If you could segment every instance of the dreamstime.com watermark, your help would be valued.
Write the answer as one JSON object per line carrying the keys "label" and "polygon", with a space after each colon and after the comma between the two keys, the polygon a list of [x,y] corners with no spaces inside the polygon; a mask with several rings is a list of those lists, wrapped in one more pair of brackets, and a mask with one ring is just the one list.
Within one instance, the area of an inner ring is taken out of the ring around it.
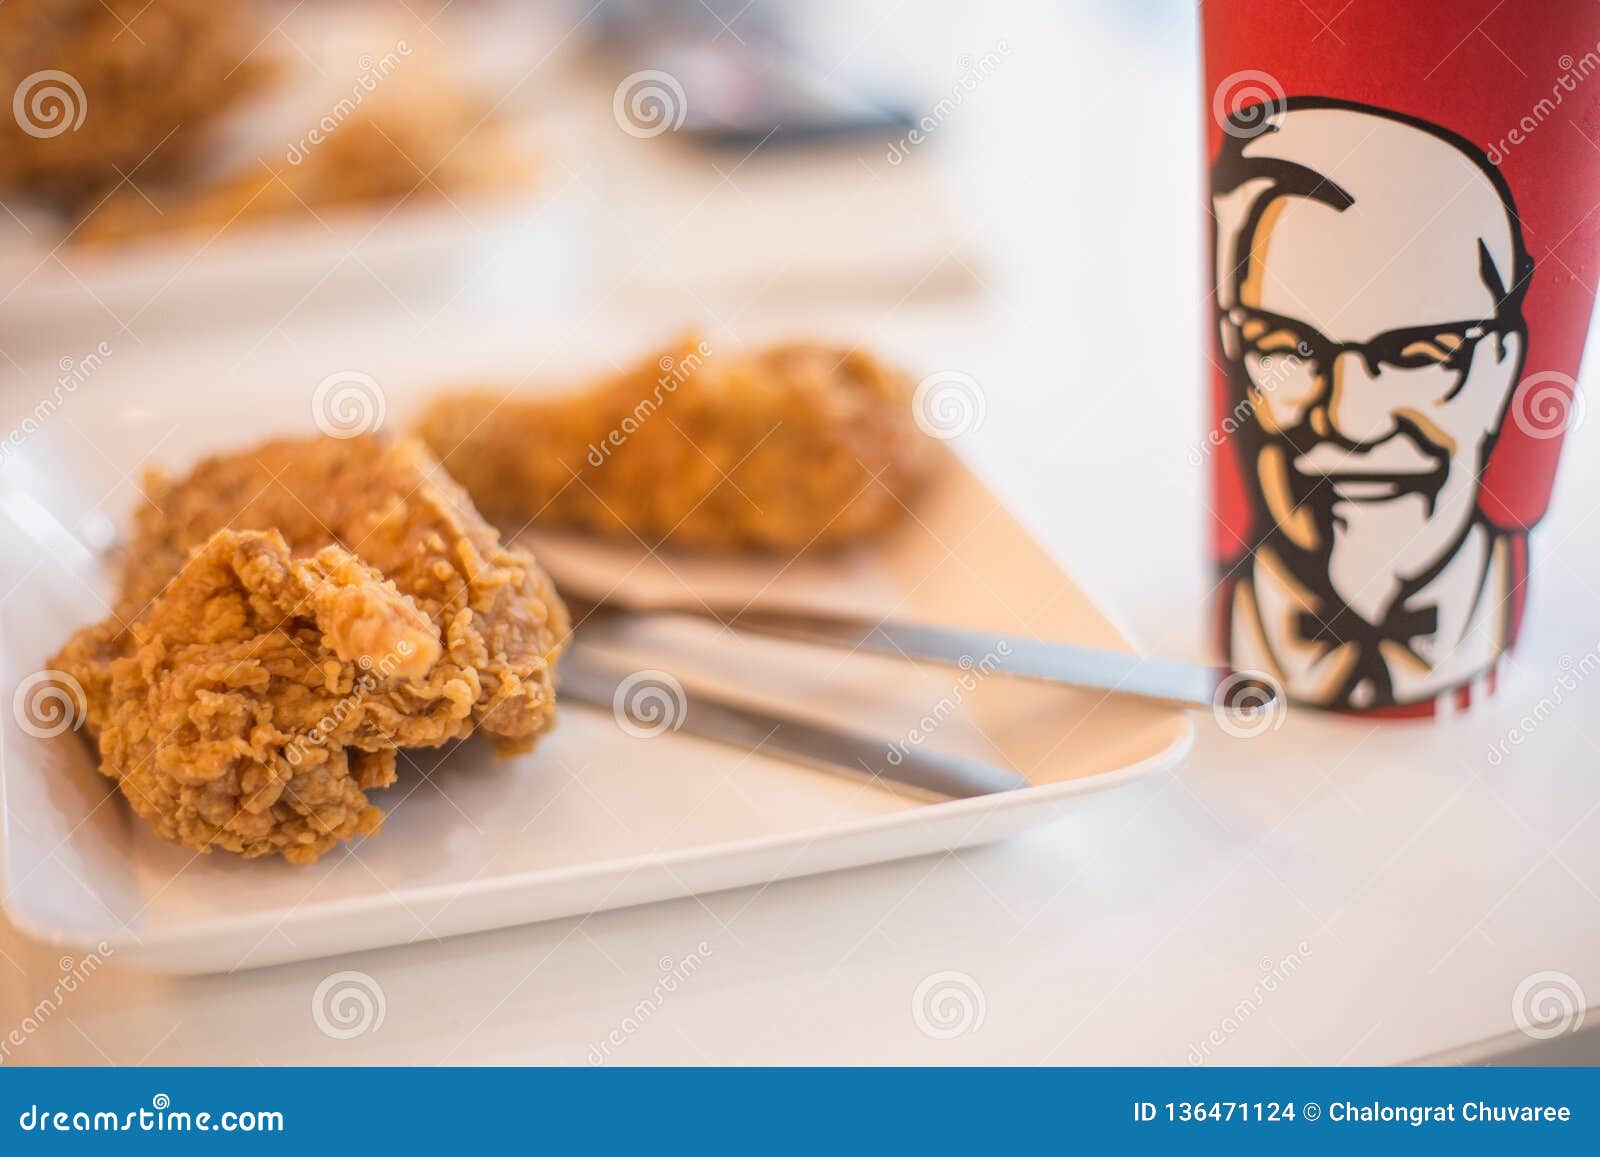
{"label": "dreamstime.com watermark", "polygon": [[0,439],[0,466],[52,417],[59,411],[67,399],[112,357],[113,349],[108,343],[101,341],[89,354],[77,359],[67,356],[62,357],[58,363],[59,374],[49,393],[37,400],[29,413]]}
{"label": "dreamstime.com watermark", "polygon": [[1520,1032],[1535,1040],[1548,1040],[1564,1034],[1577,1032],[1585,1021],[1587,998],[1580,984],[1573,976],[1561,971],[1547,970],[1530,974],[1519,983],[1511,998],[1512,1021]]}
{"label": "dreamstime.com watermark", "polygon": [[676,960],[663,956],[658,962],[659,975],[649,994],[637,1002],[629,1013],[596,1044],[591,1045],[586,1058],[591,1066],[604,1065],[612,1054],[643,1028],[673,994],[695,974],[714,953],[708,942],[700,941],[691,952]]}
{"label": "dreamstime.com watermark", "polygon": [[974,59],[970,54],[962,54],[958,59],[959,76],[949,90],[897,141],[890,141],[884,158],[890,165],[900,165],[912,150],[929,139],[1000,66],[1003,60],[1011,55],[1012,49],[1006,40],[998,40],[993,49]]}
{"label": "dreamstime.com watermark", "polygon": [[636,738],[653,738],[669,731],[678,731],[686,721],[688,707],[686,693],[680,682],[670,673],[655,669],[645,669],[629,675],[618,684],[613,696],[613,713],[615,721],[622,731]]}
{"label": "dreamstime.com watermark", "polygon": [[314,389],[311,404],[313,421],[319,430],[330,437],[348,439],[375,432],[380,429],[386,416],[386,395],[372,375],[356,370],[341,370],[325,376]]}
{"label": "dreamstime.com watermark", "polygon": [[953,1039],[980,1030],[987,1016],[987,1001],[982,988],[971,975],[961,971],[947,970],[931,974],[920,981],[912,994],[911,1007],[913,1022],[924,1035],[937,1040]]}
{"label": "dreamstime.com watermark", "polygon": [[999,668],[1002,660],[1013,652],[1009,642],[1002,640],[980,659],[974,660],[968,655],[961,656],[958,664],[962,672],[953,685],[949,693],[944,696],[900,739],[891,742],[887,751],[887,761],[894,766],[900,765],[913,748],[921,745],[948,719],[959,712],[966,697],[975,692],[981,682]]}
{"label": "dreamstime.com watermark", "polygon": [[274,1110],[173,1110],[170,1095],[156,1092],[149,1106],[121,1112],[106,1110],[59,1110],[32,1104],[18,1115],[19,1130],[28,1133],[177,1133],[199,1132],[248,1133],[283,1133],[286,1129],[284,1113]]}
{"label": "dreamstime.com watermark", "polygon": [[1200,467],[1212,453],[1248,423],[1255,420],[1255,413],[1263,399],[1269,396],[1307,364],[1312,352],[1308,344],[1301,341],[1293,351],[1261,355],[1257,363],[1250,368],[1250,387],[1245,396],[1238,401],[1188,454],[1188,463],[1194,467]]}
{"label": "dreamstime.com watermark", "polygon": [[77,679],[68,672],[54,669],[45,669],[31,674],[20,681],[14,693],[12,706],[14,718],[21,730],[36,739],[50,739],[81,727],[86,720],[88,707],[86,693]]}
{"label": "dreamstime.com watermark", "polygon": [[1498,768],[1508,757],[1512,749],[1520,746],[1546,721],[1555,714],[1590,676],[1600,669],[1600,642],[1577,659],[1563,654],[1558,661],[1559,672],[1548,693],[1544,695],[1517,719],[1502,737],[1490,744],[1487,750],[1487,760],[1490,766]]}
{"label": "dreamstime.com watermark", "polygon": [[1229,674],[1219,681],[1213,695],[1211,707],[1214,720],[1223,732],[1235,738],[1252,738],[1279,729],[1287,716],[1288,701],[1282,685],[1272,674],[1259,670],[1241,670]]}
{"label": "dreamstime.com watermark", "polygon": [[1556,371],[1540,371],[1527,376],[1517,384],[1508,407],[1512,421],[1518,430],[1534,440],[1550,440],[1575,430],[1582,424],[1586,413],[1585,396],[1579,392],[1576,380],[1569,375]]}
{"label": "dreamstime.com watermark", "polygon": [[650,397],[642,398],[618,425],[597,442],[588,444],[586,458],[590,465],[596,468],[603,466],[613,451],[619,448],[661,408],[667,398],[674,394],[680,386],[700,368],[713,352],[707,341],[701,340],[692,351],[681,357],[663,354],[657,363],[660,374]]}
{"label": "dreamstime.com watermark", "polygon": [[929,375],[920,381],[914,393],[912,403],[914,421],[924,434],[942,440],[949,440],[978,431],[986,418],[987,402],[985,393],[974,377],[962,371],[944,370]]}
{"label": "dreamstime.com watermark", "polygon": [[1557,65],[1561,72],[1551,87],[1549,96],[1541,98],[1498,140],[1487,145],[1485,151],[1489,161],[1498,167],[1513,149],[1526,142],[1538,129],[1564,102],[1567,95],[1575,93],[1580,85],[1600,69],[1600,42],[1578,59],[1569,53],[1558,57]]}
{"label": "dreamstime.com watermark", "polygon": [[48,69],[35,72],[23,78],[13,93],[12,108],[14,117],[21,130],[34,138],[48,139],[69,131],[76,132],[83,124],[87,115],[88,102],[81,84],[74,76],[61,70]]}
{"label": "dreamstime.com watermark", "polygon": [[1225,1045],[1265,1003],[1268,998],[1282,987],[1303,965],[1314,952],[1309,942],[1302,940],[1295,945],[1294,950],[1276,960],[1263,956],[1258,964],[1260,974],[1248,995],[1240,1000],[1201,1040],[1190,1044],[1187,1059],[1191,1066],[1200,1066],[1218,1049]]}
{"label": "dreamstime.com watermark", "polygon": [[689,110],[687,96],[681,83],[671,74],[655,68],[631,73],[619,83],[613,94],[613,116],[619,127],[630,136],[640,139],[652,138],[681,127]]}
{"label": "dreamstime.com watermark", "polygon": [[1212,116],[1221,130],[1234,138],[1251,139],[1269,127],[1271,117],[1285,111],[1287,98],[1283,85],[1271,74],[1258,70],[1250,69],[1233,73],[1223,79],[1212,94]]}
{"label": "dreamstime.com watermark", "polygon": [[320,1032],[331,1039],[344,1040],[377,1032],[384,1022],[387,1005],[384,990],[377,980],[368,974],[357,971],[339,971],[326,976],[317,986],[312,995],[310,1004],[312,1020]]}
{"label": "dreamstime.com watermark", "polygon": [[361,672],[353,681],[351,691],[342,697],[317,723],[311,730],[296,736],[285,746],[285,757],[292,766],[299,767],[310,749],[321,747],[373,691],[387,683],[404,661],[416,650],[409,640],[399,640],[393,649],[375,661],[369,656],[360,656],[356,663]]}
{"label": "dreamstime.com watermark", "polygon": [[392,49],[376,60],[371,54],[363,54],[358,63],[362,71],[352,86],[349,95],[341,98],[304,136],[288,145],[285,158],[291,166],[297,166],[305,161],[313,149],[328,139],[362,104],[367,96],[376,90],[380,84],[397,70],[403,58],[409,57],[412,51],[407,41],[401,38]]}
{"label": "dreamstime.com watermark", "polygon": [[114,950],[103,940],[89,953],[79,958],[64,955],[58,962],[60,973],[52,989],[25,1014],[19,1023],[11,1027],[0,1040],[0,1065],[11,1060],[15,1051],[23,1047],[28,1041],[100,967],[114,954]]}

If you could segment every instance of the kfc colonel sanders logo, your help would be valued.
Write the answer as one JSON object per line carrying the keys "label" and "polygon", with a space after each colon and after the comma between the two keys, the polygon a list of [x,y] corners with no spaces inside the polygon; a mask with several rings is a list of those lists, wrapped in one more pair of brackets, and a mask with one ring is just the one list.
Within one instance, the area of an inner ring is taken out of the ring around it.
{"label": "kfc colonel sanders logo", "polygon": [[1478,511],[1479,480],[1520,376],[1528,338],[1520,306],[1532,271],[1509,187],[1479,149],[1441,128],[1384,110],[1329,100],[1298,98],[1279,103],[1237,135],[1226,133],[1213,172],[1217,321],[1230,399],[1249,413],[1236,438],[1254,524],[1229,594],[1229,660],[1235,668],[1272,671],[1294,698],[1324,707],[1366,709],[1430,702],[1490,670],[1508,642],[1509,595],[1519,583],[1510,534],[1492,527]]}

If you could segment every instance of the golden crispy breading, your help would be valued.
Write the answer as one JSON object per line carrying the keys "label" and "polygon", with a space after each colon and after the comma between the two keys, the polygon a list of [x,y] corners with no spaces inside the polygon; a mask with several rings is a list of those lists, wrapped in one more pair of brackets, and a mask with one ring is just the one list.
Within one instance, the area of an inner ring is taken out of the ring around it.
{"label": "golden crispy breading", "polygon": [[451,696],[470,708],[470,718],[502,753],[527,750],[552,723],[554,711],[554,666],[569,629],[568,614],[547,576],[527,551],[507,546],[418,441],[410,439],[389,446],[368,435],[344,440],[327,437],[270,441],[252,449],[206,459],[179,481],[155,473],[146,477],[145,492],[152,501],[137,514],[124,565],[117,618],[132,623],[197,548],[221,529],[278,531],[298,556],[336,543],[382,573],[437,626],[444,650],[435,670],[450,673]]}
{"label": "golden crispy breading", "polygon": [[418,204],[465,193],[486,194],[531,182],[532,167],[500,123],[489,116],[490,104],[448,87],[428,85],[427,98],[392,102],[393,107],[365,106],[297,160],[276,161],[270,169],[263,160],[254,160],[241,170],[202,183],[165,188],[125,188],[92,207],[72,238],[78,244],[105,244],[154,233],[190,229],[216,235],[231,227],[250,228],[269,218],[299,217],[306,220],[326,209],[361,204],[399,203]]}
{"label": "golden crispy breading", "polygon": [[50,668],[69,672],[83,688],[85,701],[84,730],[90,737],[97,737],[107,724],[111,702],[111,668],[113,663],[126,652],[131,643],[126,623],[114,616],[81,628],[72,635],[50,662]]}
{"label": "golden crispy breading", "polygon": [[383,816],[363,792],[393,782],[397,749],[437,746],[482,729],[501,752],[526,750],[554,721],[554,666],[570,627],[566,609],[530,554],[507,547],[415,439],[392,446],[364,437],[277,441],[202,462],[186,478],[146,477],[151,504],[137,514],[114,615],[77,633],[50,663],[75,677],[88,697],[86,728],[99,744],[103,770],[164,837],[201,849],[217,846],[249,856],[280,852],[293,862],[310,862],[341,840],[376,831]]}
{"label": "golden crispy breading", "polygon": [[532,521],[694,547],[749,547],[791,552],[868,536],[896,522],[934,463],[931,445],[914,423],[910,380],[864,353],[809,344],[781,345],[750,354],[716,354],[692,338],[585,392],[548,398],[524,398],[483,390],[439,397],[425,413],[418,430],[487,515],[517,525]]}
{"label": "golden crispy breading", "polygon": [[23,117],[0,116],[0,190],[16,190],[69,211],[91,203],[128,176],[143,185],[189,173],[208,142],[208,129],[241,100],[257,91],[268,70],[256,49],[267,27],[250,4],[212,0],[9,0],[0,6],[0,91],[23,102]]}
{"label": "golden crispy breading", "polygon": [[203,851],[217,846],[249,857],[278,853],[294,863],[311,862],[342,840],[377,832],[384,814],[366,800],[365,791],[393,782],[396,747],[436,746],[469,730],[470,703],[458,674],[439,661],[443,652],[438,626],[417,604],[371,567],[335,546],[297,560],[278,533],[223,530],[203,545],[132,628],[125,654],[109,663],[109,691],[99,706],[98,740],[104,774],[115,779],[132,806],[165,838]]}

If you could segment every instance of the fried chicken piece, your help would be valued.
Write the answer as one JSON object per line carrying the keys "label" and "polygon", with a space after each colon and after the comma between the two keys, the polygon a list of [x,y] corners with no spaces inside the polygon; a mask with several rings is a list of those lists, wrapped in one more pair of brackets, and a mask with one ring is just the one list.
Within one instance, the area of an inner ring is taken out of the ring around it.
{"label": "fried chicken piece", "polygon": [[[436,626],[444,652],[433,666],[463,716],[451,738],[481,729],[502,754],[528,750],[554,722],[555,664],[570,628],[568,615],[549,578],[525,549],[505,546],[462,491],[415,438],[387,446],[373,436],[273,440],[249,450],[206,459],[179,481],[154,472],[146,477],[144,490],[151,502],[138,512],[125,558],[116,620],[134,624],[196,549],[221,529],[278,531],[297,557],[337,544],[380,572]],[[368,625],[352,619],[339,626],[341,644],[361,648]],[[115,628],[111,640],[89,637],[68,646],[86,654],[116,649]],[[79,677],[92,701],[104,678],[90,670]]]}
{"label": "fried chicken piece", "polygon": [[99,743],[102,769],[163,837],[206,851],[215,845],[250,857],[278,852],[293,862],[310,862],[344,839],[375,832],[383,818],[363,792],[393,782],[398,749],[437,746],[482,729],[501,752],[527,750],[554,721],[554,666],[570,628],[567,612],[545,574],[525,551],[507,547],[415,439],[387,447],[372,437],[328,439],[270,441],[253,450],[205,460],[181,481],[151,473],[124,563],[119,601],[110,619],[79,631],[50,663],[79,681],[87,697],[86,729]]}
{"label": "fried chicken piece", "polygon": [[[445,664],[439,627],[421,607],[373,568],[336,546],[296,560],[279,533],[221,530],[201,547],[128,633],[126,651],[105,665],[106,682],[91,692],[103,774],[115,780],[133,808],[165,838],[205,852],[216,846],[249,857],[278,853],[294,863],[311,862],[341,841],[378,831],[384,816],[364,792],[394,782],[396,747],[436,746],[468,730],[471,700],[460,674]],[[69,654],[55,660],[74,671]]]}
{"label": "fried chicken piece", "polygon": [[510,523],[536,522],[693,547],[769,549],[788,553],[869,536],[896,522],[933,467],[933,449],[914,421],[910,379],[862,352],[808,344],[782,345],[747,354],[712,354],[706,343],[689,338],[630,370],[580,393],[548,398],[519,398],[485,390],[441,396],[423,414],[418,431],[489,516]]}
{"label": "fried chicken piece", "polygon": [[81,628],[72,635],[49,663],[50,668],[69,673],[84,690],[84,730],[90,737],[97,737],[108,723],[111,700],[112,664],[126,653],[133,642],[126,621],[114,616]]}
{"label": "fried chicken piece", "polygon": [[124,188],[94,206],[80,222],[72,240],[83,245],[105,244],[168,231],[203,230],[214,237],[231,228],[250,229],[265,219],[298,217],[309,221],[319,210],[365,204],[418,204],[461,194],[488,195],[532,183],[533,166],[499,121],[490,117],[490,103],[447,84],[430,84],[416,98],[390,101],[388,106],[364,106],[319,143],[271,165],[257,158],[242,168],[201,183],[164,188]]}
{"label": "fried chicken piece", "polygon": [[13,95],[21,115],[0,117],[0,190],[16,190],[63,210],[75,213],[129,177],[144,185],[191,174],[210,141],[210,129],[243,99],[258,92],[271,69],[255,50],[269,25],[253,5],[205,0],[10,0],[0,6],[0,91]]}

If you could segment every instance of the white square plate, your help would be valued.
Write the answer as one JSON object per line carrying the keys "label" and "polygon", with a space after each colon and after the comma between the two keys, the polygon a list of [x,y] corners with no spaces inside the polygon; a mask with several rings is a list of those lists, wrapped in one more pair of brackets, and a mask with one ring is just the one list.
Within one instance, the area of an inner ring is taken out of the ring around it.
{"label": "white square plate", "polygon": [[[1190,719],[1173,709],[980,674],[736,636],[710,624],[681,621],[620,633],[609,645],[633,662],[856,729],[1011,765],[1035,786],[1000,796],[929,803],[882,787],[672,732],[646,739],[623,733],[608,712],[568,704],[555,731],[532,754],[498,762],[476,741],[402,758],[400,782],[374,797],[390,814],[381,835],[335,850],[311,867],[193,852],[158,840],[97,772],[89,745],[73,734],[41,739],[20,726],[15,710],[1,713],[5,911],[27,933],[74,951],[105,943],[123,963],[172,973],[234,970],[512,925],[934,852],[989,841],[1056,817],[1078,797],[1177,763],[1193,739]],[[140,394],[137,405],[74,403],[73,421],[47,422],[7,458],[0,480],[0,676],[8,699],[77,625],[102,615],[108,583],[95,555],[135,498],[136,465],[147,457],[174,464],[285,425],[285,404],[270,391],[232,390],[224,402],[165,386]],[[1129,644],[970,472],[953,459],[941,482],[894,536],[866,550],[793,563],[699,564],[693,580],[721,593],[739,591],[1128,650]],[[416,403],[389,387],[392,422]],[[574,549],[572,542],[544,539],[535,549]]]}

